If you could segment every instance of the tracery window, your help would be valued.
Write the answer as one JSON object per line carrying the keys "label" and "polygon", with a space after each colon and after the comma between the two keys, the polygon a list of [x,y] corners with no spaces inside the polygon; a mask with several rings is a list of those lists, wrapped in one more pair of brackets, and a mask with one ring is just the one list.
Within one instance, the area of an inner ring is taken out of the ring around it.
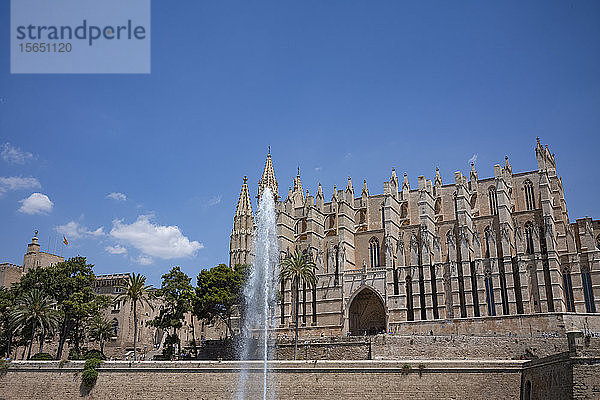
{"label": "tracery window", "polygon": [[374,237],[369,241],[369,246],[370,262],[371,268],[375,268],[380,266],[379,245],[378,239]]}
{"label": "tracery window", "polygon": [[118,330],[118,321],[115,317],[112,321],[111,325],[114,337],[115,336],[117,336]]}
{"label": "tracery window", "polygon": [[530,180],[526,180],[524,183],[524,189],[526,205],[526,209],[529,210],[534,210],[535,208],[535,203],[534,190],[532,182]]}
{"label": "tracery window", "polygon": [[584,295],[585,304],[586,308],[586,312],[591,313],[595,313],[596,311],[594,300],[593,288],[592,285],[591,276],[587,265],[581,267],[582,284]]}
{"label": "tracery window", "polygon": [[490,270],[486,270],[484,276],[485,287],[486,293],[486,299],[488,314],[490,316],[496,316],[495,308],[493,288],[493,284],[491,272]]}
{"label": "tracery window", "polygon": [[488,190],[488,194],[490,209],[490,214],[492,215],[496,215],[498,214],[497,201],[497,194],[495,186],[491,186]]}
{"label": "tracery window", "polygon": [[526,248],[526,254],[534,254],[533,230],[533,225],[529,220],[525,225]]}
{"label": "tracery window", "polygon": [[563,289],[565,298],[567,312],[575,312],[575,309],[573,293],[572,282],[570,269],[567,267],[562,270],[563,285]]}

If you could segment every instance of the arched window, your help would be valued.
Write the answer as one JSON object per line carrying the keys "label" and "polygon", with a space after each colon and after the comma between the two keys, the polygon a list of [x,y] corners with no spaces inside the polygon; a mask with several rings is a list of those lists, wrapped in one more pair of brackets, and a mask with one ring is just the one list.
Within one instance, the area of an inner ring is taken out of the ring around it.
{"label": "arched window", "polygon": [[488,190],[488,194],[490,209],[490,214],[492,215],[496,215],[498,214],[497,201],[497,194],[496,189],[494,186],[490,186]]}
{"label": "arched window", "polygon": [[414,311],[412,293],[412,279],[410,275],[407,275],[405,281],[406,298],[407,314],[407,320],[409,321],[413,321],[414,319]]}
{"label": "arched window", "polygon": [[589,269],[585,264],[581,269],[582,283],[584,295],[585,304],[586,308],[586,312],[591,313],[595,313],[596,311],[595,307],[593,290],[591,278],[590,274]]}
{"label": "arched window", "polygon": [[375,268],[380,266],[379,247],[379,243],[377,238],[373,237],[369,242],[370,260],[370,262],[371,268]]}
{"label": "arched window", "polygon": [[570,268],[566,267],[562,270],[563,288],[566,305],[567,312],[575,312],[575,309],[571,276]]}
{"label": "arched window", "polygon": [[491,270],[486,270],[484,274],[484,278],[486,294],[486,299],[488,314],[490,316],[496,316],[495,308],[493,288],[493,283],[491,274]]}
{"label": "arched window", "polygon": [[491,231],[489,226],[487,227],[486,227],[484,231],[485,241],[485,258],[490,258],[490,247],[489,242],[491,234]]}
{"label": "arched window", "polygon": [[526,248],[526,254],[534,254],[533,230],[533,225],[529,220],[525,225]]}
{"label": "arched window", "polygon": [[113,334],[113,336],[117,336],[118,332],[118,320],[115,318],[114,318],[111,323],[112,330]]}
{"label": "arched window", "polygon": [[531,181],[527,179],[524,183],[524,188],[526,207],[527,210],[534,210],[535,208],[535,202],[533,185]]}
{"label": "arched window", "polygon": [[531,397],[532,385],[530,380],[527,380],[525,386],[523,399],[526,400],[531,400]]}
{"label": "arched window", "polygon": [[600,251],[600,235],[598,235],[596,239],[596,245],[597,249],[599,249]]}

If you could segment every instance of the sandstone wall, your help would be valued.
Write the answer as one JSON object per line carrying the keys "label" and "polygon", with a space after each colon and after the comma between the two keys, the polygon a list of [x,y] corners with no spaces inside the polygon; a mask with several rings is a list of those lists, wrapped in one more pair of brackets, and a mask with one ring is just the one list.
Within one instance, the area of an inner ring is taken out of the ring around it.
{"label": "sandstone wall", "polygon": [[[519,397],[522,361],[450,361],[404,360],[400,361],[358,361],[274,362],[270,363],[275,379],[270,385],[269,391],[275,390],[278,399],[314,399],[318,398],[350,400],[371,398],[384,399],[503,399]],[[131,365],[126,362],[107,362],[99,370],[99,375],[96,385],[89,391],[81,386],[82,362],[69,362],[61,366],[58,362],[13,362],[8,370],[0,374],[0,398],[7,400],[20,399],[97,399],[117,398],[128,399],[236,399],[241,364],[237,362],[142,362]],[[249,383],[245,398],[253,399],[262,397],[262,362],[250,362]],[[403,365],[410,365],[410,369],[403,369]]]}

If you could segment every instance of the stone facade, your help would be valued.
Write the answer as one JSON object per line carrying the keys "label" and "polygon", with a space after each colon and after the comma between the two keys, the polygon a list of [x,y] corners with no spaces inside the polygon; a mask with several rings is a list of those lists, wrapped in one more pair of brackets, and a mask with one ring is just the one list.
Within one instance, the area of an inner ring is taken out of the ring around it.
{"label": "stone facade", "polygon": [[40,244],[39,246],[36,230],[36,234],[32,239],[31,243],[27,244],[27,249],[24,258],[22,266],[8,263],[0,263],[0,287],[10,288],[11,284],[18,282],[23,275],[28,271],[33,268],[41,267],[44,268],[58,263],[64,261],[64,257],[46,252],[40,251]]}
{"label": "stone facade", "polygon": [[[365,180],[360,191],[356,193],[350,177],[344,189],[335,189],[327,201],[320,183],[314,196],[304,191],[299,171],[285,198],[280,198],[270,150],[258,188],[258,198],[266,187],[270,187],[276,198],[277,226],[281,257],[298,248],[309,253],[317,265],[318,284],[313,288],[302,288],[300,296],[301,335],[306,337],[404,331],[414,322],[434,321],[432,328],[456,320],[562,313],[589,314],[593,319],[600,308],[600,221],[583,218],[570,223],[561,179],[557,174],[555,155],[538,140],[535,149],[538,170],[514,173],[507,157],[502,165],[494,165],[494,177],[480,179],[473,163],[469,176],[456,171],[454,182],[444,184],[437,168],[433,182],[421,175],[417,188],[411,188],[406,173],[400,182],[394,168],[380,195],[370,193]],[[252,238],[254,219],[248,186],[245,177],[235,215],[230,245],[230,265],[247,264],[252,262]],[[282,299],[276,310],[279,333],[289,332],[293,324],[294,295],[288,283],[281,287]]]}

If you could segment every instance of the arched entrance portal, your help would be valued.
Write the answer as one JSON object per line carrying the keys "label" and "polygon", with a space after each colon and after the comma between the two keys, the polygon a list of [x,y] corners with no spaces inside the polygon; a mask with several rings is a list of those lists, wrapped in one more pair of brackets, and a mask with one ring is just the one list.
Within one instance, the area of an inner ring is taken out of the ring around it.
{"label": "arched entrance portal", "polygon": [[363,334],[373,335],[381,332],[385,332],[386,320],[384,304],[378,295],[371,289],[365,287],[360,292],[356,294],[350,305],[349,312],[349,327],[351,335],[365,335]]}

